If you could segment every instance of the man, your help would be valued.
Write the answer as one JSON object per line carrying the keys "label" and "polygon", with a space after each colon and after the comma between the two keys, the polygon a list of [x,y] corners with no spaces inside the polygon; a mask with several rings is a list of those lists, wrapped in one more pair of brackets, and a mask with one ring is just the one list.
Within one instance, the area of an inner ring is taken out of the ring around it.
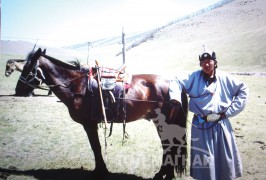
{"label": "man", "polygon": [[217,70],[217,62],[215,52],[203,52],[199,57],[201,69],[188,74],[185,78],[179,79],[176,78],[170,82],[169,93],[171,98],[170,103],[173,107],[178,107],[181,98],[180,95],[183,88],[189,96],[190,100],[189,105],[189,110],[195,114],[192,121],[191,142],[191,161],[190,174],[193,178],[203,180],[228,180],[237,178],[242,176],[242,165],[235,138],[232,127],[228,118],[235,116],[243,110],[247,101],[248,89],[246,85],[227,73]]}

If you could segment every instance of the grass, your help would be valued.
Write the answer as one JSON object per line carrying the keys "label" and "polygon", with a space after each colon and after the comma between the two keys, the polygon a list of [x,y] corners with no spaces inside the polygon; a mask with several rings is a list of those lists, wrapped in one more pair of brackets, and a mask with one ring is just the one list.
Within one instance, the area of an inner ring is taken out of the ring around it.
{"label": "grass", "polygon": [[[20,73],[15,72],[8,79],[4,75],[4,71],[6,60],[11,56],[1,56],[0,65],[0,87],[0,137],[1,141],[0,146],[0,168],[16,168],[22,170],[29,170],[33,169],[50,170],[64,168],[93,170],[94,166],[94,158],[84,130],[82,126],[72,121],[65,106],[55,97],[42,96],[25,98],[21,97],[7,96],[14,94],[14,89]],[[107,139],[107,147],[105,148],[104,130],[100,128],[99,133],[102,149],[109,171],[113,173],[119,173],[132,174],[138,177],[147,178],[151,178],[159,170],[162,152],[158,136],[152,122],[142,120],[128,124],[126,129],[130,137],[122,145],[122,124],[114,124],[113,135]],[[265,77],[245,76],[239,76],[237,77],[247,83],[250,89],[250,95],[248,103],[245,110],[236,117],[232,118],[231,120],[237,139],[237,143],[242,157],[244,172],[244,177],[240,178],[244,180],[249,179],[256,179],[260,180],[266,178],[265,166],[266,158],[265,154],[266,132],[265,134],[266,90]],[[21,179],[34,179],[33,176],[13,175],[8,178]],[[36,94],[47,95],[46,91],[37,90]],[[191,119],[191,114],[189,114],[189,122]],[[183,177],[183,179],[191,179],[188,177]]]}

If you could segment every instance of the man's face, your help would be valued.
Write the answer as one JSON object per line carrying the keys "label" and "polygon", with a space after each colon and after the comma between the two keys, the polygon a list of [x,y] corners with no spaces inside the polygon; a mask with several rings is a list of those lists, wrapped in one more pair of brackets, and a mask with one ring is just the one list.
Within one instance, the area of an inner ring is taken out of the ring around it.
{"label": "man's face", "polygon": [[214,74],[215,66],[215,61],[210,59],[206,59],[201,61],[200,60],[200,65],[205,73],[209,75],[210,76],[212,76]]}

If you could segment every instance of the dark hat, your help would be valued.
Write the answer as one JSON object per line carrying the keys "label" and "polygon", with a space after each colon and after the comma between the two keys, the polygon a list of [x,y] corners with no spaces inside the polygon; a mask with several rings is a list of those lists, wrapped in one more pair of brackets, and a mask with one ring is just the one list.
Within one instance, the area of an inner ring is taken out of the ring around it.
{"label": "dark hat", "polygon": [[209,52],[204,52],[200,55],[199,56],[199,60],[201,61],[207,59],[209,59],[216,60],[216,56],[215,52],[211,51]]}

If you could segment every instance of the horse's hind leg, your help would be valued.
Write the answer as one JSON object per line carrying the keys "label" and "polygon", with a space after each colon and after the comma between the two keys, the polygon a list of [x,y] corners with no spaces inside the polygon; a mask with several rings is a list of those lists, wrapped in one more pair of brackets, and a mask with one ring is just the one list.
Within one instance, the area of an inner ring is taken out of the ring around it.
{"label": "horse's hind leg", "polygon": [[106,167],[106,165],[103,159],[101,151],[101,147],[98,135],[97,128],[97,123],[89,123],[86,125],[84,125],[84,128],[86,132],[89,139],[90,144],[94,154],[95,158],[95,171],[94,169],[95,175],[100,176],[104,176],[108,174],[108,170]]}
{"label": "horse's hind leg", "polygon": [[172,154],[172,149],[171,147],[171,151],[168,151],[164,150],[169,148],[169,144],[165,145],[163,143],[165,141],[162,141],[162,145],[164,151],[162,158],[162,164],[160,169],[158,173],[157,172],[153,179],[156,180],[172,180],[174,177],[174,160],[175,160]]}

